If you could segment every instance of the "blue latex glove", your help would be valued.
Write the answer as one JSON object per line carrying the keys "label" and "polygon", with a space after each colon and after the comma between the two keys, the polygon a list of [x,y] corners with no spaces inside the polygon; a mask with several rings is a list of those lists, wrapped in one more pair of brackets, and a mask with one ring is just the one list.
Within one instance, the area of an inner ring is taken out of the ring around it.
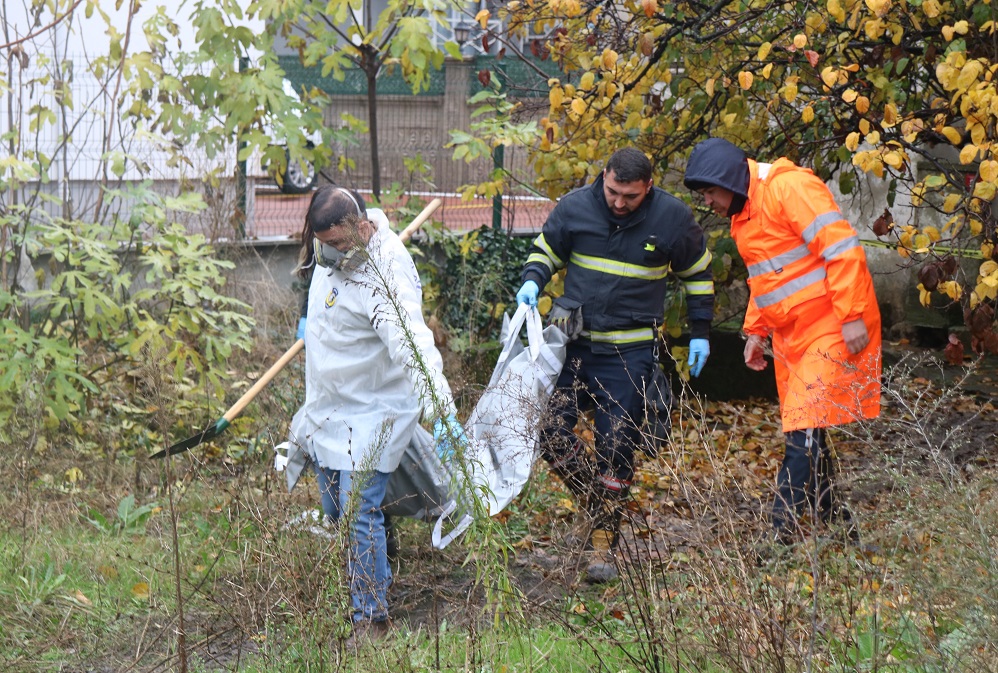
{"label": "blue latex glove", "polygon": [[453,413],[444,418],[438,418],[433,424],[433,435],[437,453],[441,460],[446,461],[454,455],[458,446],[467,446],[467,439],[463,427]]}
{"label": "blue latex glove", "polygon": [[688,364],[692,376],[698,377],[702,370],[710,353],[709,340],[698,338],[690,340],[689,347],[689,355]]}
{"label": "blue latex glove", "polygon": [[303,316],[299,320],[296,333],[296,340],[305,338],[305,334],[306,324],[307,318]]}
{"label": "blue latex glove", "polygon": [[528,280],[521,286],[516,295],[517,304],[526,304],[533,307],[537,306],[539,292],[539,288],[536,282],[532,280]]}

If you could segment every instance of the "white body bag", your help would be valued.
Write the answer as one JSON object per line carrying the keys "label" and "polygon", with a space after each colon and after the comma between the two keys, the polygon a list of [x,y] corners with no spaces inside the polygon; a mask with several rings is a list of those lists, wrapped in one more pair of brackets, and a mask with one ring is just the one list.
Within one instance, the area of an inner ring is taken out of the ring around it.
{"label": "white body bag", "polygon": [[[503,346],[489,383],[464,427],[469,443],[464,453],[465,469],[451,465],[451,498],[433,527],[432,545],[441,550],[467,529],[473,521],[472,498],[478,498],[490,517],[499,513],[520,493],[529,478],[533,464],[539,452],[538,441],[542,418],[564,363],[568,337],[554,325],[544,328],[537,310],[521,303],[512,317],[505,316],[500,338]],[[520,340],[520,333],[525,325],[527,336],[526,348]],[[444,532],[445,524],[457,517],[457,521],[448,532]]]}
{"label": "white body bag", "polygon": [[[537,455],[541,421],[565,360],[568,337],[555,326],[544,328],[539,313],[526,305],[520,305],[512,317],[505,315],[500,337],[502,348],[489,383],[464,427],[468,441],[462,466],[456,458],[443,461],[438,457],[431,434],[418,427],[389,481],[383,507],[386,514],[435,522],[432,534],[432,547],[442,549],[467,530],[473,521],[474,498],[478,498],[489,517],[498,514],[519,494],[528,480]],[[276,447],[275,467],[280,471],[287,467],[289,491],[309,461],[303,450],[293,451],[287,442]],[[527,346],[520,341],[520,332],[526,326]],[[454,524],[446,533],[443,527],[450,523]]]}

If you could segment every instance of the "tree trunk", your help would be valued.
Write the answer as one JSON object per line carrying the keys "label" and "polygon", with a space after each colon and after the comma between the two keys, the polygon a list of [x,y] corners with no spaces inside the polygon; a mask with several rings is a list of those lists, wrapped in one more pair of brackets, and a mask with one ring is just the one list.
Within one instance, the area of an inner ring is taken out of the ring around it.
{"label": "tree trunk", "polygon": [[367,81],[367,99],[370,145],[370,154],[372,177],[371,189],[375,200],[380,200],[380,163],[379,156],[377,114],[377,100],[376,83],[377,67],[366,69]]}

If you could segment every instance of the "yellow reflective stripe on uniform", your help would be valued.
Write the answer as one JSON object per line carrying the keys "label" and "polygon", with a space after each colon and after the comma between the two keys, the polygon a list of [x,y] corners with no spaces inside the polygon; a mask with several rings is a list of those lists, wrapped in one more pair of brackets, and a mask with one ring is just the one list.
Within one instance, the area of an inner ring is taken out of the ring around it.
{"label": "yellow reflective stripe on uniform", "polygon": [[653,328],[648,327],[628,330],[606,331],[608,332],[594,331],[582,334],[594,342],[602,343],[623,344],[652,340],[654,336]]}
{"label": "yellow reflective stripe on uniform", "polygon": [[803,240],[808,244],[815,238],[821,229],[830,224],[838,221],[844,219],[839,211],[832,211],[817,216],[812,222],[802,233]]}
{"label": "yellow reflective stripe on uniform", "polygon": [[527,259],[527,263],[540,263],[545,265],[553,275],[556,270],[550,258],[546,254],[534,252],[529,255]]}
{"label": "yellow reflective stripe on uniform", "polygon": [[648,267],[616,261],[609,259],[596,257],[573,252],[570,258],[570,262],[582,268],[612,275],[650,280],[657,280],[667,277],[669,266]]}
{"label": "yellow reflective stripe on uniform", "polygon": [[699,273],[707,269],[712,260],[712,256],[709,250],[705,250],[705,251],[701,258],[688,269],[680,271],[676,271],[676,275],[680,278],[688,277]]}
{"label": "yellow reflective stripe on uniform", "polygon": [[554,266],[560,269],[565,265],[558,255],[556,255],[544,237],[543,233],[540,233],[534,241],[533,245],[541,249],[550,259]]}
{"label": "yellow reflective stripe on uniform", "polygon": [[775,304],[803,289],[819,282],[823,282],[826,276],[824,267],[821,267],[787,282],[778,288],[772,291],[755,298],[756,305],[761,309]]}
{"label": "yellow reflective stripe on uniform", "polygon": [[714,295],[714,286],[712,281],[689,281],[683,283],[685,291],[688,295]]}

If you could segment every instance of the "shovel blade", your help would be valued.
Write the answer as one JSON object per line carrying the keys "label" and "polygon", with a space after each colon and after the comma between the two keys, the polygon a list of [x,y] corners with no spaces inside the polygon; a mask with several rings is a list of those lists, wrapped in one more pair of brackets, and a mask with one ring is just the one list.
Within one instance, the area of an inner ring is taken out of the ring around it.
{"label": "shovel blade", "polygon": [[150,456],[151,459],[157,459],[185,452],[199,445],[216,437],[224,431],[230,424],[223,418],[201,432],[158,452]]}

